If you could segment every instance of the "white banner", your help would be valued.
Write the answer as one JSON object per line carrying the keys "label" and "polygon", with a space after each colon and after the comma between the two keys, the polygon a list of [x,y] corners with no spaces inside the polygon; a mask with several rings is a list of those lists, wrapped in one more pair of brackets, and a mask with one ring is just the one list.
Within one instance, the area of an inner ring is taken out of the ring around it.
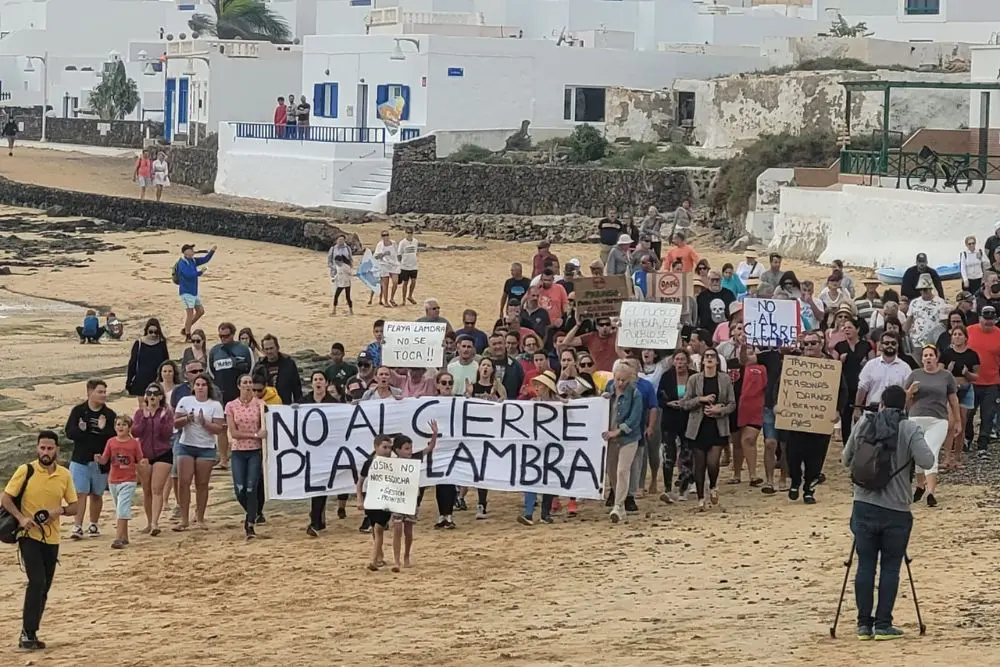
{"label": "white banner", "polygon": [[375,457],[370,467],[364,504],[365,509],[382,510],[401,514],[416,515],[420,483],[420,460],[399,458]]}
{"label": "white banner", "polygon": [[760,347],[781,347],[796,341],[801,331],[801,314],[798,300],[784,300],[747,298],[744,302],[743,318],[744,330],[748,344]]}
{"label": "white banner", "polygon": [[441,368],[444,364],[444,339],[447,324],[441,323],[400,322],[386,322],[383,329],[384,339],[382,350],[382,361],[384,365],[395,368]]}
{"label": "white banner", "polygon": [[620,348],[647,349],[663,350],[676,348],[681,326],[680,322],[683,306],[679,303],[623,302],[621,306],[617,343]]}
{"label": "white banner", "polygon": [[426,397],[363,402],[356,404],[319,404],[298,406],[269,406],[267,416],[266,495],[267,499],[295,499],[355,492],[359,470],[372,454],[375,435],[404,433],[413,439],[415,452],[423,451],[430,436],[429,422],[436,419],[440,434],[436,449],[422,462],[420,486],[451,484],[501,491],[528,491],[594,499],[601,499],[606,445],[600,435],[609,428],[609,402],[599,397],[564,402],[507,401],[500,403],[457,397]]}

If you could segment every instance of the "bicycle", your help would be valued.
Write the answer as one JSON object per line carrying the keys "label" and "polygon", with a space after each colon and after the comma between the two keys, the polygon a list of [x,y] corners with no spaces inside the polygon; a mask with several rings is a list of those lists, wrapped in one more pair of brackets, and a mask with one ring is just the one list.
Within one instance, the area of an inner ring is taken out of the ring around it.
{"label": "bicycle", "polygon": [[944,175],[944,188],[953,188],[955,192],[960,194],[967,193],[979,194],[985,190],[986,181],[981,171],[973,167],[942,159],[939,154],[928,146],[924,146],[918,154],[921,163],[909,172],[906,180],[908,189],[921,191],[938,192],[937,186],[940,172]]}

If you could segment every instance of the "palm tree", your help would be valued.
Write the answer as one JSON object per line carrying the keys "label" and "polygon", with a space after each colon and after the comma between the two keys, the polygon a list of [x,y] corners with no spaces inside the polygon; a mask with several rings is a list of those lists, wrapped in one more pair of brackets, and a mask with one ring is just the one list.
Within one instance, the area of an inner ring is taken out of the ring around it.
{"label": "palm tree", "polygon": [[105,71],[100,84],[93,89],[89,96],[88,102],[91,109],[100,119],[105,121],[122,119],[134,111],[140,100],[136,82],[127,76],[124,61],[117,60],[110,68]]}
{"label": "palm tree", "polygon": [[204,14],[195,14],[189,21],[188,25],[192,31],[204,34],[210,34],[222,39],[240,39],[269,41],[275,43],[290,43],[292,34],[286,21],[267,6],[263,0],[210,0],[215,13],[215,17]]}

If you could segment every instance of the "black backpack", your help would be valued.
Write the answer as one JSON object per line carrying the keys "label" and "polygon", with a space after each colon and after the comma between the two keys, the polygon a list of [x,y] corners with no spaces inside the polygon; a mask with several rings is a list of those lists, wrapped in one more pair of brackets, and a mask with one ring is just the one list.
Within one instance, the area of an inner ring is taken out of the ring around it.
{"label": "black backpack", "polygon": [[856,485],[870,491],[881,491],[887,487],[891,479],[910,466],[912,459],[896,471],[892,470],[892,457],[896,450],[895,446],[890,447],[887,443],[876,443],[860,438],[857,442],[850,469],[852,482]]}
{"label": "black backpack", "polygon": [[172,268],[171,274],[171,278],[173,283],[179,285],[179,273],[178,271],[180,260],[177,260]]}
{"label": "black backpack", "polygon": [[[21,528],[16,518],[5,509],[0,508],[0,542],[7,544],[13,544],[17,542]],[[23,496],[34,471],[34,467],[30,462],[27,466],[24,482],[19,492],[13,499],[14,505],[20,510]]]}

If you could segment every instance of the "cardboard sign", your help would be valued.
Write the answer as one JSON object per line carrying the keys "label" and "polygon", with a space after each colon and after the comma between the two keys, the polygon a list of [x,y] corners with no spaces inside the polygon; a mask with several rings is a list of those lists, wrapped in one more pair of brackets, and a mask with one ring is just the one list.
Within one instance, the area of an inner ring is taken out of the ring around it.
{"label": "cardboard sign", "polygon": [[688,298],[693,298],[693,281],[690,273],[676,272],[660,272],[650,274],[648,283],[651,299],[664,303],[686,304]]}
{"label": "cardboard sign", "polygon": [[621,302],[629,300],[629,288],[625,276],[602,276],[574,279],[577,320],[618,317]]}
{"label": "cardboard sign", "polygon": [[783,358],[777,399],[775,409],[777,429],[831,435],[838,417],[837,408],[842,366],[838,360],[789,355]]}
{"label": "cardboard sign", "polygon": [[384,326],[384,340],[382,354],[382,361],[385,366],[396,368],[439,368],[444,365],[444,339],[447,325],[443,323],[399,322],[386,322]]}
{"label": "cardboard sign", "polygon": [[784,347],[796,341],[801,332],[801,312],[798,300],[783,300],[748,298],[744,300],[743,320],[745,332],[748,344],[763,348]]}
{"label": "cardboard sign", "polygon": [[682,305],[677,303],[629,302],[621,303],[620,320],[617,336],[617,343],[620,348],[671,350],[676,348],[681,324]]}
{"label": "cardboard sign", "polygon": [[415,515],[420,487],[421,460],[417,459],[374,457],[370,466],[364,505],[365,509],[382,510],[402,514]]}

